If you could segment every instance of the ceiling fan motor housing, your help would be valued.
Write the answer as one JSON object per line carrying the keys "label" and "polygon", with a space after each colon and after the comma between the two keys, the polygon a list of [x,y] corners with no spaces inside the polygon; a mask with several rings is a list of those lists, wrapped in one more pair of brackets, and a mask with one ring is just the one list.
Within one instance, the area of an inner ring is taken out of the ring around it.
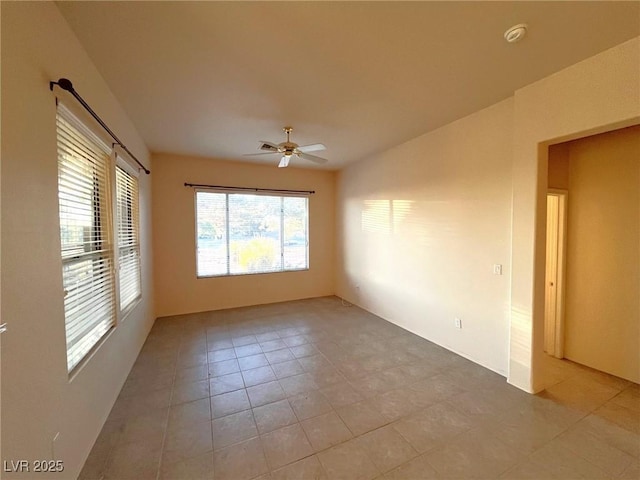
{"label": "ceiling fan motor housing", "polygon": [[299,146],[295,143],[291,142],[284,142],[278,145],[280,145],[280,146],[283,150],[285,154],[288,153],[290,154],[294,152],[294,150]]}

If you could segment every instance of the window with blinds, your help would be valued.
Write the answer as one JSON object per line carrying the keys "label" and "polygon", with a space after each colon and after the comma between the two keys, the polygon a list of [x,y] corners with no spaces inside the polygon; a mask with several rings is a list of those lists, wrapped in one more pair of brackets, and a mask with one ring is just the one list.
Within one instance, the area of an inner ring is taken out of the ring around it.
{"label": "window with blinds", "polygon": [[63,105],[59,105],[57,117],[59,207],[61,248],[63,272],[64,301],[68,371],[73,370],[86,355],[115,324],[114,263],[112,241],[110,186],[110,148],[76,119]]}
{"label": "window with blinds", "polygon": [[132,307],[141,294],[140,252],[139,237],[139,213],[138,208],[139,200],[138,179],[120,166],[116,166],[115,174],[116,182],[116,207],[118,251],[118,274],[120,310],[125,311]]}
{"label": "window with blinds", "polygon": [[141,296],[141,274],[139,228],[139,186],[137,177],[123,160],[114,154],[113,149],[106,144],[63,105],[59,104],[57,109],[58,187],[61,247],[68,371],[74,370],[110,330],[116,326],[117,320],[129,312]]}
{"label": "window with blinds", "polygon": [[203,191],[196,191],[197,245],[197,277],[262,273],[308,269],[308,198],[296,196],[279,196]]}

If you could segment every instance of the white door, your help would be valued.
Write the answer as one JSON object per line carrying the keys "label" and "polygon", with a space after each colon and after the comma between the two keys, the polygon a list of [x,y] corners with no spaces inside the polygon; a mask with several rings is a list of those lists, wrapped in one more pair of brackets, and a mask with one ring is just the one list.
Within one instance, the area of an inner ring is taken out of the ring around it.
{"label": "white door", "polygon": [[563,358],[563,326],[564,306],[563,297],[565,253],[566,249],[566,217],[567,191],[549,191],[547,198],[547,228],[546,251],[545,292],[545,313],[544,346],[545,352],[558,358]]}

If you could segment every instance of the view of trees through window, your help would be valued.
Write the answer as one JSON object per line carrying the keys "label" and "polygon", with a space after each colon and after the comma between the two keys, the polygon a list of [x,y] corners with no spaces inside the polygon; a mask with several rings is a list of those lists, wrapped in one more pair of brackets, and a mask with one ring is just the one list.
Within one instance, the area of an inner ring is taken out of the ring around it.
{"label": "view of trees through window", "polygon": [[299,270],[308,268],[308,198],[249,194],[223,193],[207,191],[196,191],[197,220],[197,273],[199,277],[272,272],[288,270]]}

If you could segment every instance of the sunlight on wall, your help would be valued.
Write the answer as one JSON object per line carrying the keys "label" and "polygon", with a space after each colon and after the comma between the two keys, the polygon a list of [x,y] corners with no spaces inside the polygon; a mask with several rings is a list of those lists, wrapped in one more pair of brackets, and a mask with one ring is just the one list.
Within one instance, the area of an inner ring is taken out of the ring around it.
{"label": "sunlight on wall", "polygon": [[[529,351],[531,336],[530,332],[531,328],[532,315],[531,310],[523,307],[516,306],[512,306],[511,311],[512,324],[513,330],[511,334],[512,342],[516,348],[512,350],[511,358],[516,360],[519,364],[526,365],[530,365],[531,361],[531,357]],[[520,350],[520,346],[524,348],[524,350]]]}
{"label": "sunlight on wall", "polygon": [[410,200],[364,200],[361,217],[362,232],[393,234],[409,214],[411,212],[414,202]]}
{"label": "sunlight on wall", "polygon": [[391,232],[392,215],[391,200],[365,200],[362,212],[362,221],[361,219],[362,229],[365,232],[378,233],[383,233],[387,234]]}
{"label": "sunlight on wall", "polygon": [[[507,378],[510,383],[530,393],[534,393],[544,388],[539,384],[535,384],[530,380],[525,380],[534,367],[534,357],[531,348],[533,340],[533,314],[530,308],[527,308],[520,305],[512,305],[510,312],[511,316],[509,336],[509,356],[508,373]],[[539,383],[543,379],[538,379],[535,383]]]}

